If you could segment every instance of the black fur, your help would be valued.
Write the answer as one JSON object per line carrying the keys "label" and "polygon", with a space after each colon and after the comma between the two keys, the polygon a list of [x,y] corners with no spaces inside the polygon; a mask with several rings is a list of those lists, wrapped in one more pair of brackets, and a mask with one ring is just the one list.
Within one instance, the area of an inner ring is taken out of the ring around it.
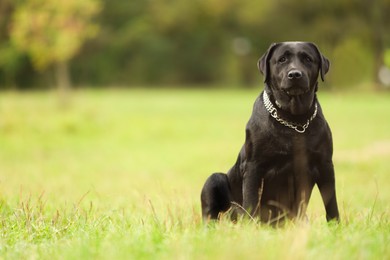
{"label": "black fur", "polygon": [[[265,87],[263,91],[254,103],[252,114],[246,127],[246,135],[245,142],[234,165],[227,174],[217,173],[210,176],[207,180],[201,192],[202,215],[204,220],[217,219],[220,213],[225,212],[230,208],[233,202],[240,205],[254,217],[258,217],[262,222],[277,223],[286,217],[292,219],[304,216],[314,184],[318,185],[325,207],[327,220],[339,220],[339,215],[336,197],[334,171],[332,159],[333,152],[331,131],[325,119],[317,99],[318,76],[323,80],[329,69],[329,62],[313,43],[301,42],[284,42],[272,44],[268,50],[258,62],[258,68],[264,76]],[[275,120],[265,108],[263,100],[264,91],[268,94],[270,101],[277,110],[278,116],[286,121],[303,125],[313,115],[316,103],[318,108],[317,114],[304,133],[299,133]]]}

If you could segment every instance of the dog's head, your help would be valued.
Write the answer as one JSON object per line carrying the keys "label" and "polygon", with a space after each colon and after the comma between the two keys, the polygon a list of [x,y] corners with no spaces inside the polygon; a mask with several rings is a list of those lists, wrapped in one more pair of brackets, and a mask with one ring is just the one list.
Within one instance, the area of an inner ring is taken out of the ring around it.
{"label": "dog's head", "polygon": [[279,108],[294,115],[299,115],[307,113],[313,105],[315,93],[317,91],[318,77],[320,74],[322,81],[330,66],[328,59],[323,56],[315,44],[307,42],[283,42],[272,44],[264,55],[260,59],[258,63],[258,67],[260,71],[264,76],[264,82],[268,85],[270,93]]}

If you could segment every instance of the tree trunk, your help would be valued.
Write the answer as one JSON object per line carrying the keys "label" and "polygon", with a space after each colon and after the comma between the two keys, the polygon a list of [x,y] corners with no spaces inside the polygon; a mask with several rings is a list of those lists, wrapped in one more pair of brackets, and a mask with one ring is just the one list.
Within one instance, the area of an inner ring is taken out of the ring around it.
{"label": "tree trunk", "polygon": [[69,102],[69,98],[71,89],[71,82],[69,72],[68,61],[60,61],[55,64],[56,82],[59,96],[60,104],[63,106],[67,106]]}

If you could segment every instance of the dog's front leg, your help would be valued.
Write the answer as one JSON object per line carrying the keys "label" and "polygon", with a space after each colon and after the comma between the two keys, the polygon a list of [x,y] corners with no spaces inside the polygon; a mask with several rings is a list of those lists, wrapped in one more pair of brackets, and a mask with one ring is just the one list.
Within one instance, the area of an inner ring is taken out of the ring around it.
{"label": "dog's front leg", "polygon": [[253,125],[249,120],[246,130],[246,136],[244,148],[245,154],[245,169],[242,171],[243,175],[242,188],[243,202],[243,206],[246,211],[252,216],[256,216],[259,212],[260,208],[260,198],[259,191],[261,187],[262,179],[262,175],[259,174],[256,167],[257,167],[256,163],[254,159],[254,152],[255,148],[252,133],[253,129]]}
{"label": "dog's front leg", "polygon": [[326,218],[328,222],[334,220],[339,221],[339,213],[336,196],[335,183],[334,171],[333,164],[329,163],[322,172],[317,184],[319,188],[326,212]]}
{"label": "dog's front leg", "polygon": [[248,213],[252,216],[257,216],[260,212],[260,208],[262,188],[262,180],[261,176],[254,167],[253,163],[247,163],[247,169],[243,177],[243,206]]}

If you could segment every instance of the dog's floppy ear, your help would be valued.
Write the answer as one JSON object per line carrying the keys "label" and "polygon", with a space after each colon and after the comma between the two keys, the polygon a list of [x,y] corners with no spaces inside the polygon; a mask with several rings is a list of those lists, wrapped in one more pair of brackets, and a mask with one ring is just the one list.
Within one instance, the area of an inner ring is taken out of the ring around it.
{"label": "dog's floppy ear", "polygon": [[322,81],[324,81],[325,74],[329,71],[330,63],[328,59],[323,55],[322,54],[319,50],[319,49],[314,43],[310,43],[310,45],[312,45],[316,51],[319,57],[320,61],[320,67],[319,71],[321,76]]}
{"label": "dog's floppy ear", "polygon": [[272,56],[273,51],[281,44],[279,43],[272,43],[268,49],[262,56],[258,61],[257,65],[259,70],[264,76],[264,82],[266,82],[268,81],[270,72],[269,71],[269,61]]}
{"label": "dog's floppy ear", "polygon": [[327,72],[329,71],[330,63],[328,59],[320,53],[321,61],[321,67],[320,72],[322,81],[324,81],[324,77]]}

